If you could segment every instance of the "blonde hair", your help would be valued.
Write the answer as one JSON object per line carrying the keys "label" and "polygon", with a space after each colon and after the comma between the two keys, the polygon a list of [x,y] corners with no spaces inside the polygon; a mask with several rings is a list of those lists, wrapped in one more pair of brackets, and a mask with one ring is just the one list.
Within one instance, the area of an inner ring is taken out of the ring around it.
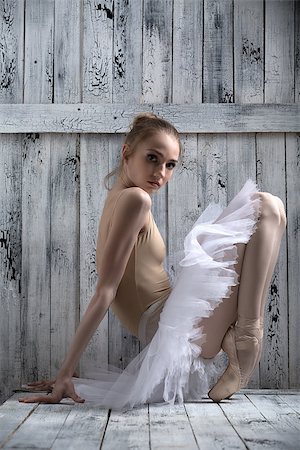
{"label": "blonde hair", "polygon": [[[130,126],[130,130],[126,136],[125,140],[123,145],[128,144],[130,149],[126,148],[125,156],[129,156],[134,153],[135,149],[139,142],[159,132],[163,131],[176,139],[179,145],[180,152],[179,153],[179,159],[182,154],[182,145],[180,140],[180,136],[176,128],[170,123],[164,119],[158,116],[153,113],[145,112],[147,113],[141,113],[135,116]],[[111,189],[106,185],[109,178],[117,174],[121,173],[123,165],[123,158],[117,167],[107,174],[104,179],[104,185],[107,190]]]}

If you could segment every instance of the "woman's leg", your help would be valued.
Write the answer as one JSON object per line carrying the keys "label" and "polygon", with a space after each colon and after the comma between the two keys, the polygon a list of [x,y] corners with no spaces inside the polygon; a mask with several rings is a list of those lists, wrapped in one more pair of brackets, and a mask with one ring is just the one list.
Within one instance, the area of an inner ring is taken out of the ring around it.
{"label": "woman's leg", "polygon": [[206,341],[202,346],[202,356],[205,358],[212,358],[217,354],[221,347],[221,343],[228,327],[235,322],[238,316],[246,317],[249,319],[258,319],[263,312],[269,286],[278,256],[282,235],[286,226],[286,218],[283,203],[279,198],[269,193],[263,192],[259,192],[262,202],[261,215],[258,222],[256,231],[251,237],[247,245],[243,244],[237,244],[239,258],[238,263],[235,268],[239,276],[239,285],[235,286],[230,298],[226,299],[217,307],[212,315],[208,318],[203,319],[200,323],[203,327],[203,331],[206,335]]}
{"label": "woman's leg", "polygon": [[[205,358],[212,358],[220,351],[223,338],[230,325],[235,323],[237,319],[237,313],[238,297],[239,285],[237,285],[232,287],[232,292],[229,298],[224,299],[215,309],[210,317],[202,319],[199,324],[203,327],[203,333],[205,333],[205,341],[202,345],[202,351],[201,356]],[[242,269],[243,260],[246,244],[239,243],[241,244],[237,244],[237,250],[238,254],[237,263],[234,267],[239,277],[238,280],[240,283],[240,276]]]}

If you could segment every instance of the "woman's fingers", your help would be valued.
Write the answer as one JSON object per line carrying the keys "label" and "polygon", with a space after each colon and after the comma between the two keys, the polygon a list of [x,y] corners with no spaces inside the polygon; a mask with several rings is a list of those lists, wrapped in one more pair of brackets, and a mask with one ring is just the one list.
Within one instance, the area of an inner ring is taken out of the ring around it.
{"label": "woman's fingers", "polygon": [[46,396],[42,395],[26,397],[18,398],[19,402],[30,403],[59,403],[63,397],[68,397],[75,401],[75,402],[82,403],[86,400],[82,399],[75,391],[74,384],[69,380],[65,381],[61,381],[61,380],[56,382],[52,390],[52,393]]}
{"label": "woman's fingers", "polygon": [[29,386],[40,386],[51,385],[55,383],[56,379],[51,380],[47,380],[43,379],[42,380],[34,382],[30,382],[26,384]]}
{"label": "woman's fingers", "polygon": [[18,401],[20,402],[29,403],[33,403],[46,402],[42,399],[47,399],[48,396],[29,396],[31,397],[27,397],[19,398]]}

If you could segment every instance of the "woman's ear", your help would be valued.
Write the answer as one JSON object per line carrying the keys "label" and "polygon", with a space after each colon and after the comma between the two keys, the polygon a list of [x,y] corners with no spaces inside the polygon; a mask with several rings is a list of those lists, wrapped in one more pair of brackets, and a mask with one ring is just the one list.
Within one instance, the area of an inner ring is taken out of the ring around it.
{"label": "woman's ear", "polygon": [[126,161],[127,159],[127,153],[129,146],[128,144],[124,144],[122,150],[122,156]]}

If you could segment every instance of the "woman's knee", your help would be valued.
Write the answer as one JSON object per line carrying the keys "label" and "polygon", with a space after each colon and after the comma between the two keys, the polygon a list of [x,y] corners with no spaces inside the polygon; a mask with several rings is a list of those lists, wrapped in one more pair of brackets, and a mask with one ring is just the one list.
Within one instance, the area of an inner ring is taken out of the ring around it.
{"label": "woman's knee", "polygon": [[286,226],[286,217],[284,205],[280,198],[268,192],[258,192],[259,196],[261,200],[261,218],[270,221],[274,224],[281,226]]}

